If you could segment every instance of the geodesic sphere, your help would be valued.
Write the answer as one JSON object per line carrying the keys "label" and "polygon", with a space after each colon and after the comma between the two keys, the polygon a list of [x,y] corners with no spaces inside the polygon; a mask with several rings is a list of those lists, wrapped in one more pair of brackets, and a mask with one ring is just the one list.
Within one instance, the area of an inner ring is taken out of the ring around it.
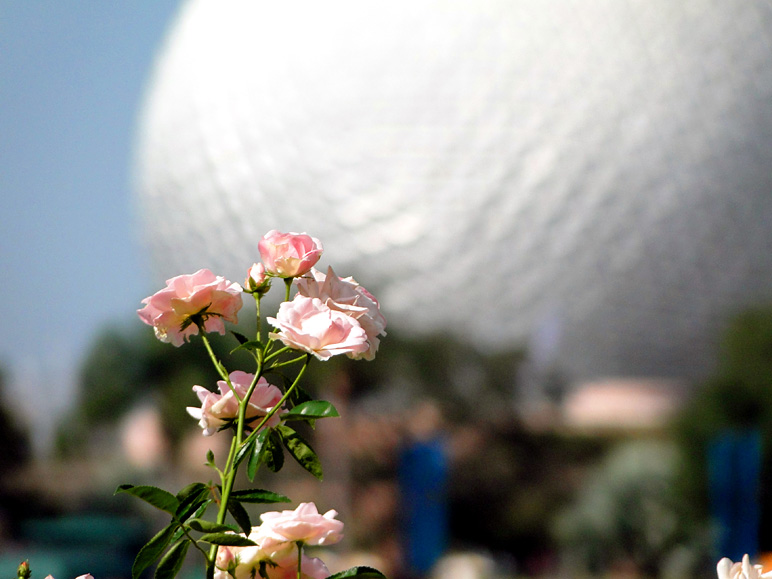
{"label": "geodesic sphere", "polygon": [[762,1],[689,0],[548,2],[540,0],[427,0],[296,2],[257,0],[191,0],[184,4],[159,56],[142,115],[137,151],[138,188],[148,245],[159,279],[207,267],[238,282],[258,258],[257,241],[268,230],[308,232],[326,245],[322,263],[376,291],[392,326],[420,333],[445,329],[488,348],[505,348],[527,339],[537,364],[561,366],[573,375],[628,374],[695,375],[710,366],[716,334],[729,312],[772,296],[772,171],[772,54],[772,10]]}

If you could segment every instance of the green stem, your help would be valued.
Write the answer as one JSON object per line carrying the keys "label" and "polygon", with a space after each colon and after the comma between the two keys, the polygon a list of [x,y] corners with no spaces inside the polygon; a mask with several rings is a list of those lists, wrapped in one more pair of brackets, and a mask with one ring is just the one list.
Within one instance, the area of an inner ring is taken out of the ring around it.
{"label": "green stem", "polygon": [[261,296],[258,292],[254,292],[253,295],[255,301],[256,307],[256,338],[259,342],[261,338],[261,317],[260,306]]}
{"label": "green stem", "polygon": [[290,301],[291,285],[292,287],[293,278],[284,278],[286,290],[285,293],[285,300],[283,301]]}
{"label": "green stem", "polygon": [[305,355],[295,358],[279,363],[271,365],[269,370],[273,370],[277,368],[294,364],[304,359]]}
{"label": "green stem", "polygon": [[216,357],[211,347],[210,343],[203,330],[203,326],[199,326],[200,334],[210,358],[218,373],[226,383],[237,400],[241,403],[241,399],[236,392],[236,391],[224,366],[219,361]]}
{"label": "green stem", "polygon": [[211,554],[207,554],[207,553],[190,534],[188,530],[186,529],[184,524],[180,523],[181,528],[183,533],[192,544],[195,548],[202,552],[204,556],[207,563],[207,568],[210,563],[210,558],[212,562],[213,560]]}
{"label": "green stem", "polygon": [[278,350],[266,356],[265,355],[264,361],[267,362],[272,359],[290,350],[291,349],[289,346],[285,346]]}
{"label": "green stem", "polygon": [[297,573],[297,579],[301,579],[301,573],[302,555],[302,551],[303,543],[300,541],[296,542],[298,550]]}
{"label": "green stem", "polygon": [[257,425],[249,436],[244,440],[243,444],[247,444],[251,442],[252,439],[256,437],[258,433],[272,416],[280,409],[289,397],[296,387],[309,364],[312,356],[311,354],[306,354],[306,359],[298,374],[292,384],[285,393],[278,403],[264,416],[262,421]]}
{"label": "green stem", "polygon": [[[240,437],[237,432],[232,439],[228,457],[223,473],[221,475],[221,482],[222,490],[219,510],[216,522],[219,524],[224,524],[227,513],[227,505],[232,489],[235,478],[236,471],[233,467],[236,451],[240,443]],[[218,546],[213,544],[210,548],[207,567],[207,577],[210,577],[210,568],[212,578],[214,573],[214,564],[216,560]]]}
{"label": "green stem", "polygon": [[[253,379],[243,401],[240,401],[237,425],[239,436],[239,446],[241,443],[241,436],[244,431],[246,423],[246,410],[252,395],[262,374],[262,364],[260,359],[258,358],[257,363],[258,365]],[[231,458],[230,456],[227,464],[231,465]]]}

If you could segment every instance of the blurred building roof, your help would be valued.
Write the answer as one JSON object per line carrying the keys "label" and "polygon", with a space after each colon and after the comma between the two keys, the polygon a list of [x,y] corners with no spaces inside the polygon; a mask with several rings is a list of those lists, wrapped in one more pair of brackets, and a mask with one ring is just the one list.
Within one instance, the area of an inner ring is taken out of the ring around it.
{"label": "blurred building roof", "polygon": [[579,384],[565,397],[562,407],[562,421],[565,428],[588,431],[629,430],[649,430],[664,427],[684,400],[684,384],[671,380],[653,379],[609,378],[601,380]]}

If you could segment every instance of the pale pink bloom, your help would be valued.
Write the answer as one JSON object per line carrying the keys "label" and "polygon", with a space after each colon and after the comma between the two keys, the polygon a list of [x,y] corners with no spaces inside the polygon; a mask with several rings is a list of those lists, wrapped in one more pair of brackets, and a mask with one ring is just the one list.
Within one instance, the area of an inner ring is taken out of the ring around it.
{"label": "pale pink bloom", "polygon": [[[219,394],[197,385],[193,387],[202,404],[201,408],[190,407],[186,409],[189,414],[199,420],[199,425],[204,429],[203,434],[209,437],[238,417],[239,403],[225,380],[221,380],[217,382],[220,391]],[[268,383],[262,376],[258,381],[248,403],[245,416],[248,422],[254,418],[253,425],[259,421],[259,417],[265,416],[279,403],[282,396],[281,391],[275,386]],[[229,374],[230,381],[240,399],[244,398],[254,378],[254,374],[238,371],[234,371]],[[266,425],[271,427],[279,424],[281,409],[270,418]]]}
{"label": "pale pink bloom", "polygon": [[363,287],[351,277],[339,278],[330,266],[326,275],[312,267],[310,275],[297,279],[296,283],[300,294],[312,298],[318,298],[333,310],[340,311],[357,320],[366,333],[368,342],[368,348],[365,352],[354,354],[349,352],[348,356],[355,359],[363,358],[367,360],[373,360],[379,346],[379,335],[385,335],[386,320],[380,310],[379,302]]}
{"label": "pale pink bloom", "polygon": [[261,263],[254,263],[249,269],[247,273],[247,277],[245,281],[245,287],[254,292],[255,291],[265,288],[269,279],[266,273],[265,266]]}
{"label": "pale pink bloom", "polygon": [[258,248],[266,271],[274,275],[287,278],[300,276],[309,271],[319,259],[324,249],[320,241],[304,233],[281,233],[276,230],[271,230],[258,242]]}
{"label": "pale pink bloom", "polygon": [[273,557],[286,555],[287,549],[298,543],[313,546],[335,544],[343,538],[343,523],[334,518],[338,513],[332,509],[323,515],[319,514],[314,503],[302,503],[294,510],[288,510],[263,513],[261,517],[262,523],[259,527],[253,528],[250,538],[259,544],[262,549]]}
{"label": "pale pink bloom", "polygon": [[336,354],[360,354],[368,350],[367,334],[355,319],[339,311],[332,310],[317,298],[311,298],[297,294],[292,301],[281,303],[276,318],[266,318],[269,323],[281,331],[268,334],[273,339],[278,339],[291,348],[305,351],[312,354],[320,360],[326,360]]}
{"label": "pale pink bloom", "polygon": [[761,565],[751,565],[749,555],[745,554],[741,562],[734,563],[728,558],[722,558],[717,565],[717,571],[718,579],[764,579],[772,577],[772,571],[764,573]]}
{"label": "pale pink bloom", "polygon": [[[318,558],[310,557],[303,554],[301,561],[301,579],[324,579],[330,576],[330,572],[322,560]],[[266,566],[267,575],[269,579],[297,579],[297,556],[293,553],[292,561],[285,565],[272,566],[270,565]]]}
{"label": "pale pink bloom", "polygon": [[[260,562],[266,561],[265,569],[270,579],[297,579],[297,552],[293,543],[291,547],[294,552],[287,551],[287,556],[279,558],[271,557],[260,547],[243,547],[219,546],[215,564],[215,579],[249,579],[259,577]],[[325,579],[331,574],[321,559],[309,557],[302,553],[301,566],[301,579]],[[249,535],[254,541],[254,533]]]}
{"label": "pale pink bloom", "polygon": [[160,340],[178,346],[200,331],[195,321],[203,323],[204,332],[225,333],[224,321],[237,323],[237,313],[242,305],[242,290],[240,286],[212,273],[206,269],[202,269],[193,274],[182,275],[166,280],[167,287],[141,301],[146,306],[137,311],[143,322],[154,327],[156,337]]}
{"label": "pale pink bloom", "polygon": [[260,575],[254,571],[259,570],[260,562],[269,560],[268,555],[258,546],[236,547],[238,546],[219,546],[215,562],[215,579],[251,579]]}
{"label": "pale pink bloom", "polygon": [[[92,575],[90,574],[86,574],[76,577],[76,579],[94,579]],[[49,574],[45,579],[54,579],[53,576]]]}

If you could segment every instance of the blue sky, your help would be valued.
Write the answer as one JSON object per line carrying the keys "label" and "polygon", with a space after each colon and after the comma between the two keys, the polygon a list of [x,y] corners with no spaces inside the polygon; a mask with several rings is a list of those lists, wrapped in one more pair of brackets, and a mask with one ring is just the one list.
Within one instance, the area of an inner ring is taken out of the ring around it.
{"label": "blue sky", "polygon": [[0,215],[0,268],[5,309],[0,337],[0,363],[10,383],[5,396],[25,390],[46,403],[19,403],[29,422],[67,405],[73,374],[96,331],[108,323],[132,323],[141,298],[152,292],[136,216],[131,182],[132,150],[136,118],[153,60],[180,0],[135,0],[131,2],[0,0],[0,191],[4,207]]}

